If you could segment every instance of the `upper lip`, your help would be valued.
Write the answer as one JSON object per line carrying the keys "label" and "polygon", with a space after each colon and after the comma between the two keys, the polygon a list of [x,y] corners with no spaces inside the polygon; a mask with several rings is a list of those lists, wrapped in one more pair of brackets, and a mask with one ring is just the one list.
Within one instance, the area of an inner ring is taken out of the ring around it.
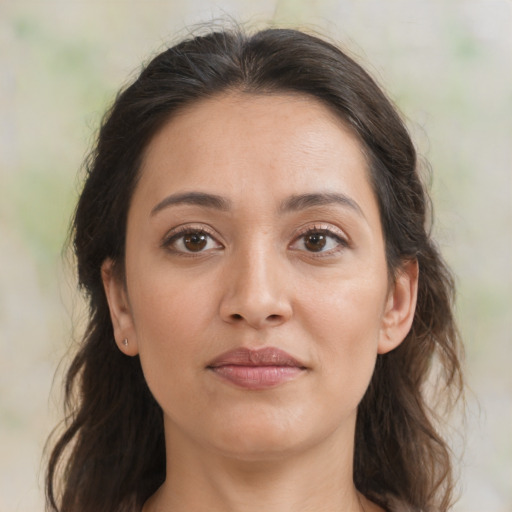
{"label": "upper lip", "polygon": [[305,365],[284,351],[280,349],[272,347],[266,347],[259,349],[252,349],[240,347],[221,354],[208,364],[208,368],[212,368],[229,365],[244,366],[283,366],[305,368]]}

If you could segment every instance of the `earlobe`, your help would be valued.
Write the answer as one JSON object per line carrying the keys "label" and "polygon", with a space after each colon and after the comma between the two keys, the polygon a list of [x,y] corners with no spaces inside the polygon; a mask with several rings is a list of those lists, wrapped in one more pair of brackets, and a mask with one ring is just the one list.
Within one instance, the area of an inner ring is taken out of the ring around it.
{"label": "earlobe", "polygon": [[414,317],[416,306],[418,286],[419,270],[417,260],[411,260],[404,263],[397,276],[388,297],[382,324],[378,346],[378,354],[384,354],[394,349],[401,344],[410,330]]}
{"label": "earlobe", "polygon": [[119,349],[127,355],[132,356],[138,354],[138,349],[133,320],[125,286],[121,278],[116,274],[114,262],[110,259],[106,259],[101,266],[101,274],[104,288],[110,312],[110,315],[113,327],[115,341]]}

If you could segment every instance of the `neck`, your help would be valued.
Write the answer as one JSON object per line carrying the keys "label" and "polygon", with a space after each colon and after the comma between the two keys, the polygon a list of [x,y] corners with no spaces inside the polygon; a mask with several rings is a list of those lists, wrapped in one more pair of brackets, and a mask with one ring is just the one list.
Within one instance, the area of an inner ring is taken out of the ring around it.
{"label": "neck", "polygon": [[[369,512],[374,510],[357,492],[354,486],[352,474],[353,444],[353,432],[322,440],[313,446],[290,453],[271,456],[233,457],[197,446],[189,439],[185,439],[172,429],[166,428],[167,445],[172,448],[167,455],[167,478],[163,485],[147,503],[143,512],[261,512],[294,512],[329,511]],[[347,434],[351,442],[347,443]]]}

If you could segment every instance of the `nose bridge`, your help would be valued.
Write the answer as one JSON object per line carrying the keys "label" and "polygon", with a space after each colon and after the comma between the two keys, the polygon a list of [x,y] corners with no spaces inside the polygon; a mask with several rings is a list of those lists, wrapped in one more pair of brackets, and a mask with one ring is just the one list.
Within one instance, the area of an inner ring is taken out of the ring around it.
{"label": "nose bridge", "polygon": [[226,321],[233,322],[239,322],[244,321],[253,327],[258,328],[271,324],[275,325],[285,321],[291,316],[291,306],[285,285],[283,265],[279,253],[268,240],[264,241],[260,236],[260,240],[245,244],[234,253],[231,267],[228,271],[226,292],[221,305],[221,314]]}

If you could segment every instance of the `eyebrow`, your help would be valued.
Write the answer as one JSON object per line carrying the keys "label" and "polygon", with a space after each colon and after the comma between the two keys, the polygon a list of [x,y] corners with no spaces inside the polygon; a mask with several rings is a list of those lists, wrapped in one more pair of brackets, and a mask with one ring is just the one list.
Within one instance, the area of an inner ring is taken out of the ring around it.
{"label": "eyebrow", "polygon": [[326,192],[324,193],[313,193],[297,195],[294,195],[284,200],[280,207],[280,211],[283,213],[300,210],[320,206],[325,206],[333,204],[337,204],[351,209],[360,215],[364,218],[366,218],[361,208],[355,200],[343,194]]}
{"label": "eyebrow", "polygon": [[179,193],[168,196],[158,203],[151,211],[151,216],[170,206],[183,204],[194,205],[225,211],[229,210],[231,202],[226,198],[216,195],[198,192],[188,192],[186,193]]}
{"label": "eyebrow", "polygon": [[[285,213],[302,210],[314,207],[336,204],[350,208],[364,218],[366,217],[357,202],[344,194],[325,192],[311,193],[290,196],[281,203],[279,210],[281,213]],[[187,192],[169,195],[157,204],[151,211],[151,217],[167,207],[184,204],[200,206],[223,211],[228,211],[231,207],[231,201],[223,196],[200,192]]]}

